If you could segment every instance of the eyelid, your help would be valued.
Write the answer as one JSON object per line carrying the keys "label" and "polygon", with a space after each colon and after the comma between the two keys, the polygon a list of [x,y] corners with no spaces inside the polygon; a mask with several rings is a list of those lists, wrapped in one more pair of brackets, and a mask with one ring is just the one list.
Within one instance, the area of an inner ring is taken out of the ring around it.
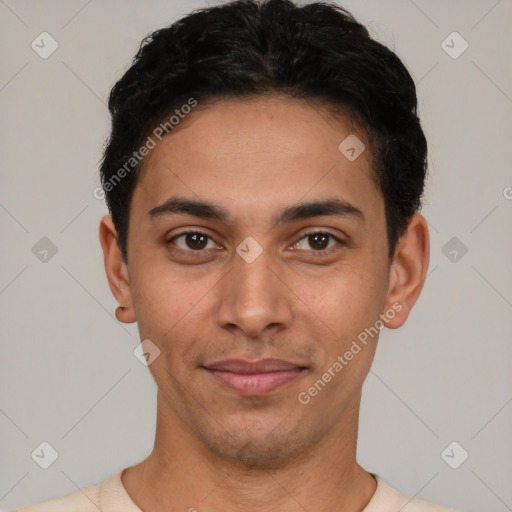
{"label": "eyelid", "polygon": [[[193,235],[195,234],[204,236],[215,243],[218,247],[219,244],[216,241],[211,235],[206,232],[202,231],[199,229],[189,229],[188,230],[175,234],[171,237],[165,240],[167,245],[171,245],[176,239],[186,235]],[[183,249],[179,247],[173,247],[174,250],[187,253],[199,254],[203,254],[207,253],[213,249],[207,250],[195,250],[197,251],[191,250]]]}
{"label": "eyelid", "polygon": [[300,240],[305,237],[308,236],[316,234],[324,234],[328,235],[341,242],[346,242],[348,238],[346,235],[335,234],[330,231],[329,228],[312,228],[312,229],[304,232],[299,239]]}
{"label": "eyelid", "polygon": [[[319,234],[323,234],[328,236],[335,240],[339,246],[343,246],[348,244],[346,239],[332,233],[327,229],[316,228],[316,229],[311,230],[303,233],[299,238],[293,245],[293,247],[297,245],[305,238],[312,235]],[[336,250],[335,246],[329,248],[321,250],[306,250],[304,251],[319,255],[330,253],[332,250]]]}

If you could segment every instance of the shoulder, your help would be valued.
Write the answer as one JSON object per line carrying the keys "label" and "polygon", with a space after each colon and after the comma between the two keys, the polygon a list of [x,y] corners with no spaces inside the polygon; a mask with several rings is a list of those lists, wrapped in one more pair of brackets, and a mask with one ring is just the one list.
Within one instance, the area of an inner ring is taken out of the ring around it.
{"label": "shoulder", "polygon": [[407,496],[407,499],[404,503],[403,507],[402,512],[459,512],[454,509],[450,508],[421,499]]}
{"label": "shoulder", "polygon": [[97,512],[97,507],[95,503],[98,497],[97,486],[91,486],[81,489],[88,494],[84,495],[81,490],[77,490],[64,496],[48,500],[21,508],[13,510],[12,512],[93,512]]}
{"label": "shoulder", "polygon": [[383,512],[399,510],[402,512],[459,512],[454,509],[445,506],[404,494],[393,488],[379,475],[373,474],[377,482],[377,489],[372,499],[363,512]]}
{"label": "shoulder", "polygon": [[116,491],[118,479],[120,483],[120,472],[111,476],[106,480],[97,484],[83,487],[64,496],[44,501],[11,511],[12,512],[98,512],[99,507],[104,512],[108,510],[100,507],[106,505]]}

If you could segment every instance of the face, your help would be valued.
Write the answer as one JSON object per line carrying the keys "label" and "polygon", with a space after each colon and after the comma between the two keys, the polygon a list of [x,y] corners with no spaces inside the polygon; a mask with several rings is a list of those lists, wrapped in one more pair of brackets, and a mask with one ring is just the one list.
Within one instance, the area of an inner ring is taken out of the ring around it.
{"label": "face", "polygon": [[321,109],[299,100],[276,97],[246,101],[226,100],[190,114],[179,129],[166,137],[152,150],[133,195],[128,241],[128,271],[131,300],[142,340],[149,339],[161,352],[149,367],[167,409],[168,428],[181,426],[195,439],[218,456],[237,460],[269,461],[293,456],[339,429],[358,396],[372,360],[378,335],[368,336],[365,345],[360,334],[379,323],[379,315],[386,313],[390,266],[387,257],[387,239],[383,197],[374,184],[367,150],[351,161],[337,148],[349,134],[365,140],[345,119],[330,120]]}

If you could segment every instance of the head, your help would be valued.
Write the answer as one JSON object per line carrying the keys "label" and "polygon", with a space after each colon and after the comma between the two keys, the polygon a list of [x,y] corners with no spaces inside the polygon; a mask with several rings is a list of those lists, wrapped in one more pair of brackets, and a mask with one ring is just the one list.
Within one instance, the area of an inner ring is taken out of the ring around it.
{"label": "head", "polygon": [[[426,141],[419,123],[414,82],[397,55],[370,37],[367,30],[339,6],[318,2],[300,7],[288,0],[237,1],[195,12],[145,38],[129,70],[113,88],[108,102],[113,124],[100,170],[110,215],[101,220],[100,235],[110,287],[124,309],[117,318],[125,322],[138,322],[141,340],[150,339],[160,354],[149,366],[167,410],[166,417],[216,454],[228,458],[262,463],[294,456],[320,442],[329,432],[354,426],[362,386],[373,358],[381,326],[396,328],[404,323],[421,290],[428,265],[428,231],[420,209],[426,171]],[[301,369],[293,380],[268,393],[235,393],[212,375],[211,367],[217,360],[279,358]]]}

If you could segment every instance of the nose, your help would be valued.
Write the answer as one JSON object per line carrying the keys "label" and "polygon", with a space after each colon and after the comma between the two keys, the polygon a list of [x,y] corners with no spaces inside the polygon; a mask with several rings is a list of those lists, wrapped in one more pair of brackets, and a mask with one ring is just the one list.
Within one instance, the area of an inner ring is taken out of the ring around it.
{"label": "nose", "polygon": [[239,330],[247,337],[260,337],[267,331],[278,331],[289,326],[293,317],[292,301],[293,295],[279,276],[272,262],[272,257],[269,250],[265,251],[254,261],[249,263],[237,254],[234,257],[233,266],[219,286],[220,299],[217,310],[217,318],[220,326],[233,332]]}

